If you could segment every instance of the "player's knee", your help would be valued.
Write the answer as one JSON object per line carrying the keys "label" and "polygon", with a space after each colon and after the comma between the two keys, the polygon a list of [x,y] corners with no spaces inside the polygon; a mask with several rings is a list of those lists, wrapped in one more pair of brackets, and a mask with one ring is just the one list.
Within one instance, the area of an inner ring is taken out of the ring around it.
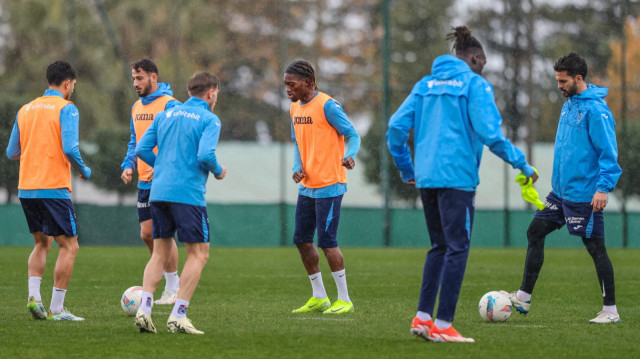
{"label": "player's knee", "polygon": [[527,238],[529,243],[535,243],[540,241],[541,239],[539,233],[539,231],[532,225],[528,228],[527,233]]}
{"label": "player's knee", "polygon": [[527,238],[530,244],[536,243],[543,242],[547,234],[551,232],[556,229],[555,223],[534,218],[531,223],[527,231]]}
{"label": "player's knee", "polygon": [[79,250],[79,245],[77,241],[78,240],[70,240],[62,243],[58,242],[60,249],[66,251],[67,255],[76,256]]}
{"label": "player's knee", "polygon": [[202,264],[206,264],[209,259],[209,251],[207,250],[208,251],[203,251],[199,253],[199,257],[198,255],[200,261],[204,263]]}
{"label": "player's knee", "polygon": [[152,233],[150,230],[142,229],[140,233],[140,236],[142,240],[146,243],[152,241]]}
{"label": "player's knee", "polygon": [[52,245],[51,241],[35,241],[34,245],[35,249],[39,251],[43,251],[47,254],[50,250]]}
{"label": "player's knee", "polygon": [[593,238],[591,239],[585,238],[583,237],[582,239],[586,249],[591,256],[599,256],[606,255],[606,248],[604,244],[604,239]]}

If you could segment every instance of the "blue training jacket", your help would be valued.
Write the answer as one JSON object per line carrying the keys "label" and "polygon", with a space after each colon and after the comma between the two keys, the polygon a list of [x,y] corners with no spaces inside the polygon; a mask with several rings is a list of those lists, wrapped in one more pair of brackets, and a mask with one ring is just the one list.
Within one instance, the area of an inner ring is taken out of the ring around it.
{"label": "blue training jacket", "polygon": [[608,193],[613,190],[622,172],[617,162],[618,151],[616,142],[615,121],[611,112],[603,99],[608,94],[608,88],[588,84],[587,90],[570,97],[562,107],[555,143],[552,182],[553,192],[563,199],[575,202],[590,202],[597,191]]}
{"label": "blue training jacket", "polygon": [[[151,187],[150,196],[150,202],[163,201],[180,203],[198,206],[205,206],[206,183],[210,172],[217,176],[221,174],[223,170],[221,165],[217,161],[215,151],[220,135],[221,123],[218,117],[212,113],[206,101],[196,97],[192,97],[183,104],[158,114],[139,142],[136,148],[136,155],[148,164],[154,168],[154,176]],[[159,147],[157,157],[153,152],[155,146]]]}
{"label": "blue training jacket", "polygon": [[[420,80],[389,121],[386,137],[390,152],[404,182],[415,179],[417,188],[456,188],[466,190],[474,190],[479,182],[478,172],[484,145],[488,146],[491,152],[521,171],[528,177],[534,173],[533,168],[526,162],[524,154],[505,137],[501,129],[502,120],[495,103],[493,89],[490,83],[481,76],[473,72],[465,62],[451,55],[443,55],[435,59],[432,68],[432,74]],[[414,129],[415,170],[407,143],[410,129]]]}

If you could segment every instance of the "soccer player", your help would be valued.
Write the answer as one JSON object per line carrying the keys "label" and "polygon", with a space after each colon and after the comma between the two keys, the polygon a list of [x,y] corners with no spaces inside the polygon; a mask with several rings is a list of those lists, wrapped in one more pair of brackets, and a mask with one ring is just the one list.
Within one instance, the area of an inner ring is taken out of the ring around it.
{"label": "soccer player", "polygon": [[[290,108],[292,139],[296,144],[294,151],[293,182],[300,183],[295,218],[295,228],[293,240],[297,247],[312,285],[313,294],[307,303],[292,312],[297,313],[320,311],[326,314],[341,314],[353,311],[353,304],[349,298],[344,265],[343,256],[338,246],[337,233],[342,198],[347,189],[347,180],[346,169],[353,169],[361,140],[358,134],[350,122],[341,105],[327,94],[318,91],[314,70],[310,63],[300,60],[289,65],[285,72],[284,79],[287,94],[292,103]],[[318,239],[318,246],[322,249],[327,260],[337,287],[337,300],[331,304],[325,290],[319,266],[319,255],[313,241],[316,230]],[[348,139],[348,148],[345,155],[344,138]]]}
{"label": "soccer player", "polygon": [[586,61],[574,52],[559,58],[554,67],[558,87],[567,100],[562,108],[555,142],[552,181],[552,190],[546,198],[544,210],[537,211],[527,231],[528,245],[522,282],[519,291],[510,293],[510,298],[516,310],[524,314],[529,312],[531,295],[543,264],[545,236],[566,224],[570,235],[581,237],[582,241],[593,260],[603,298],[603,309],[589,323],[614,323],[620,320],[615,301],[614,271],[605,246],[603,209],[607,206],[608,194],[614,189],[622,171],[617,162],[617,147],[614,118],[604,99],[608,92],[606,88],[586,83],[587,69]]}
{"label": "soccer player", "polygon": [[[70,101],[77,79],[76,71],[69,63],[62,61],[55,61],[46,68],[46,76],[49,86],[42,96],[23,106],[17,114],[6,152],[9,159],[20,159],[18,195],[25,214],[29,229],[34,239],[34,248],[28,260],[28,299],[27,308],[35,319],[81,321],[85,319],[74,315],[64,307],[64,301],[78,249],[76,215],[70,198],[71,186],[70,166],[74,168],[84,180],[91,177],[91,169],[84,164],[78,146],[79,128],[79,114],[75,105]],[[45,311],[40,292],[40,287],[45,268],[47,255],[54,239],[58,243],[59,251],[54,271],[54,282],[49,313]]]}
{"label": "soccer player", "polygon": [[[177,230],[178,240],[184,243],[187,253],[187,259],[182,272],[182,284],[167,324],[169,331],[193,334],[205,334],[195,328],[186,316],[188,305],[209,256],[209,226],[205,200],[206,182],[210,171],[219,181],[225,177],[227,169],[218,163],[215,152],[219,138],[221,125],[219,118],[212,112],[217,100],[220,85],[217,77],[209,73],[197,72],[188,82],[188,92],[191,97],[184,104],[159,114],[143,136],[136,149],[137,156],[156,170],[150,193],[154,250],[144,272],[142,301],[134,322],[142,332],[157,333],[151,319],[153,294],[162,276],[162,270],[175,245],[174,236]],[[152,150],[157,145],[158,150],[157,157]]]}
{"label": "soccer player", "polygon": [[[480,75],[487,61],[482,45],[464,25],[456,28],[446,38],[454,41],[455,56],[443,55],[436,58],[432,66],[432,73],[417,82],[409,95],[390,119],[386,136],[388,147],[403,181],[419,189],[431,244],[424,266],[423,277],[417,311],[410,328],[411,333],[427,340],[441,342],[475,342],[472,338],[464,337],[455,330],[452,324],[468,257],[475,205],[475,190],[479,182],[478,173],[484,144],[492,152],[535,181],[537,176],[533,168],[526,162],[525,157],[501,132],[501,117],[496,106],[492,85]],[[412,128],[414,132],[415,169],[407,142]],[[437,315],[434,310],[437,297],[439,302]]]}
{"label": "soccer player", "polygon": [[[158,83],[158,68],[152,60],[146,58],[132,64],[132,73],[133,85],[140,99],[132,106],[130,124],[131,134],[126,157],[121,166],[123,172],[120,176],[125,184],[131,183],[133,171],[137,169],[138,173],[138,198],[137,207],[141,238],[147,246],[150,252],[153,253],[152,224],[149,196],[153,175],[153,168],[135,156],[136,146],[158,113],[180,105],[178,101],[172,97],[173,93],[168,83]],[[163,305],[175,303],[179,286],[179,278],[177,270],[178,262],[178,252],[177,247],[173,241],[171,253],[163,269],[166,285],[160,299],[156,300],[155,304]]]}

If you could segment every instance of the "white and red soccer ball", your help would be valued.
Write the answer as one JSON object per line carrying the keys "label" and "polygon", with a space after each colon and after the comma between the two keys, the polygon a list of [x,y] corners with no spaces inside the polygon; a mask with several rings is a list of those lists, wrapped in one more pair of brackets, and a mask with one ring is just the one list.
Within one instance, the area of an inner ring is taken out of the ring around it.
{"label": "white and red soccer ball", "polygon": [[512,311],[512,303],[506,292],[495,291],[491,291],[485,294],[484,294],[479,303],[478,308],[480,314],[483,319],[488,322],[504,322],[508,320]]}
{"label": "white and red soccer ball", "polygon": [[121,306],[123,310],[127,315],[132,317],[135,316],[138,309],[140,305],[143,289],[141,286],[134,286],[127,289],[123,294],[121,298]]}

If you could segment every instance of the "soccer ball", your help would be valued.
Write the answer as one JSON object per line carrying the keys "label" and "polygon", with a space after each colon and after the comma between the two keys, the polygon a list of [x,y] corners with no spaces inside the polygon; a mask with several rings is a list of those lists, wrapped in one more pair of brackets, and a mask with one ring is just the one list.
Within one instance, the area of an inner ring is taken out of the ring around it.
{"label": "soccer ball", "polygon": [[140,305],[143,289],[141,286],[134,286],[127,289],[123,294],[121,298],[121,306],[123,310],[127,315],[132,317],[135,316]]}
{"label": "soccer ball", "polygon": [[504,322],[508,320],[512,311],[512,303],[506,292],[500,291],[490,291],[482,296],[479,303],[478,308],[481,317],[488,322]]}

